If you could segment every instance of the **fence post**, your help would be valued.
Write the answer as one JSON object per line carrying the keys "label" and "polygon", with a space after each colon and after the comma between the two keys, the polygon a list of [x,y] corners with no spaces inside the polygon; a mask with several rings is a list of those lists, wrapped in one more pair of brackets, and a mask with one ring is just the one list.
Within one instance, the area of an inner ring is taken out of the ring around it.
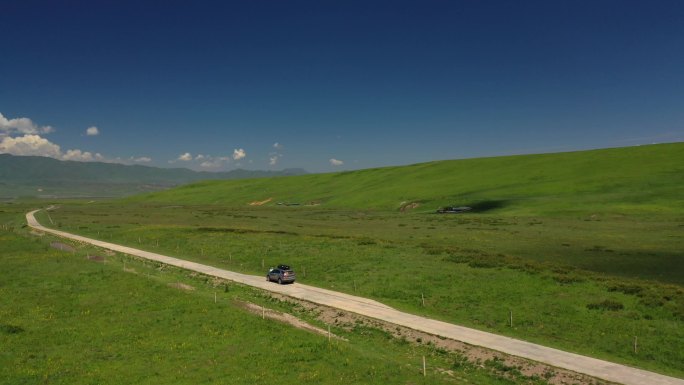
{"label": "fence post", "polygon": [[638,351],[637,340],[637,336],[635,336],[634,339],[634,353],[637,353]]}

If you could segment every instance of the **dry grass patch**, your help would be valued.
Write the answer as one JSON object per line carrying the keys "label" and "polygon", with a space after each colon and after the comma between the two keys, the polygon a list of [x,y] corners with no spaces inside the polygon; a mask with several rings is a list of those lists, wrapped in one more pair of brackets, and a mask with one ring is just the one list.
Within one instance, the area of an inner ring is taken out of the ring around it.
{"label": "dry grass patch", "polygon": [[[253,303],[239,301],[241,302],[236,302],[239,306],[254,314],[267,318],[288,324],[299,329],[305,330],[328,337],[328,331],[314,326],[290,314],[277,311],[260,306]],[[340,340],[346,341],[346,339],[330,332],[330,337]]]}
{"label": "dry grass patch", "polygon": [[193,291],[196,289],[193,286],[179,282],[174,282],[176,283],[169,283],[168,286],[178,289],[183,290],[189,291]]}
{"label": "dry grass patch", "polygon": [[50,247],[63,251],[70,252],[75,252],[76,250],[73,246],[60,242],[50,242]]}

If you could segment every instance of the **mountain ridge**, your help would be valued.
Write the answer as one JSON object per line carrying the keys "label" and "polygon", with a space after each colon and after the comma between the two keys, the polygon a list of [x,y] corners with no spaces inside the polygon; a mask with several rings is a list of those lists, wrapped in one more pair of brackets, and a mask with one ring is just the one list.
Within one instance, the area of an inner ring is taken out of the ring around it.
{"label": "mountain ridge", "polygon": [[157,191],[201,180],[243,179],[286,176],[308,174],[304,169],[287,169],[276,171],[250,170],[240,169],[223,172],[194,171],[186,168],[163,168],[141,165],[127,165],[115,163],[66,161],[37,156],[19,156],[8,154],[0,154],[0,197],[13,198],[20,196],[55,197],[119,197],[146,192]]}

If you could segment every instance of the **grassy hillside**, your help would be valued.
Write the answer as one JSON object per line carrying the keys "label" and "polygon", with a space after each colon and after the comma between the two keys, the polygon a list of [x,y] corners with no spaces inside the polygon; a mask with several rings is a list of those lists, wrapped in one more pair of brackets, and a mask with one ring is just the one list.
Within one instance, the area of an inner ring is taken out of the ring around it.
{"label": "grassy hillside", "polygon": [[327,174],[308,175],[288,178],[232,181],[205,181],[158,193],[135,197],[130,201],[180,202],[186,204],[214,204],[245,205],[249,202],[273,199],[266,205],[273,205],[277,202],[320,203],[325,207],[368,208],[396,210],[408,202],[418,202],[422,208],[431,210],[444,205],[470,205],[483,209],[499,208],[506,212],[521,214],[535,212],[570,212],[594,210],[618,212],[665,211],[684,212],[684,143],[668,144],[565,153],[515,156],[433,162],[401,167],[393,167]]}
{"label": "grassy hillside", "polygon": [[[684,190],[684,143],[567,153],[437,162],[409,166],[330,174],[243,181],[203,182],[163,192],[114,201],[82,204],[74,202],[39,217],[42,222],[75,233],[252,274],[264,274],[264,267],[286,262],[300,272],[300,282],[368,297],[410,312],[567,350],[684,377],[684,352],[681,348],[684,317]],[[446,204],[471,205],[477,209],[461,215],[435,215],[433,209]],[[312,206],[285,206],[278,203],[320,203]],[[640,343],[638,353],[632,348],[635,335]],[[509,312],[514,312],[514,326],[509,325]]]}

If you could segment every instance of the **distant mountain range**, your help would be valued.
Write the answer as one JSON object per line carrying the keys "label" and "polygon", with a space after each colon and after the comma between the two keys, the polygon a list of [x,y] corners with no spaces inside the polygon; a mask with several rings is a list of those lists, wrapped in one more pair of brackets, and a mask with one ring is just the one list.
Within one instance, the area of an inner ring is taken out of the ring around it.
{"label": "distant mountain range", "polygon": [[227,172],[199,172],[183,168],[162,168],[137,165],[126,165],[113,163],[62,161],[51,158],[34,156],[15,156],[7,154],[0,154],[0,198],[11,198],[23,196],[42,197],[117,197],[152,191],[157,191],[201,180],[243,179],[300,175],[308,173],[302,169],[286,169],[279,171],[255,171],[238,169]]}

